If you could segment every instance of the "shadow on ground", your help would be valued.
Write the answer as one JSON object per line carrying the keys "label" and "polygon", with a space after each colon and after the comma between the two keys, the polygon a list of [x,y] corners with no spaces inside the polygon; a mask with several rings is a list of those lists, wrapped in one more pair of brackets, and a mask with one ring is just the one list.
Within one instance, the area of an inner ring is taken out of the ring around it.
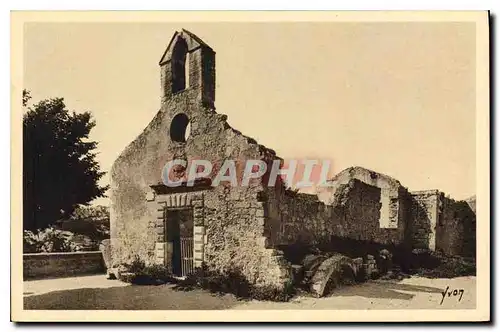
{"label": "shadow on ground", "polygon": [[[223,295],[212,294],[207,291],[198,289],[187,291],[180,291],[175,289],[175,285],[141,286],[130,285],[105,288],[85,288],[56,291],[44,294],[31,296],[25,293],[24,306],[25,310],[217,310],[230,309],[244,302],[229,294]],[[417,293],[424,293],[439,294],[444,290],[434,287],[406,284],[395,281],[374,280],[364,283],[336,288],[327,296],[340,298],[354,297],[358,296],[363,298],[376,299],[412,300]]]}
{"label": "shadow on ground", "polygon": [[345,287],[338,288],[334,289],[329,296],[358,296],[368,298],[393,299],[404,300],[410,300],[416,295],[407,293],[406,292],[418,293],[416,292],[439,293],[443,292],[443,289],[433,287],[412,285],[408,284],[399,283],[392,281],[371,281],[366,283]]}
{"label": "shadow on ground", "polygon": [[48,293],[40,295],[30,296],[24,298],[24,309],[27,310],[211,310],[228,309],[241,302],[231,295],[217,296],[201,290],[196,290],[185,292],[173,290],[171,285],[162,285],[160,286],[133,286],[102,288],[88,288],[58,291]]}

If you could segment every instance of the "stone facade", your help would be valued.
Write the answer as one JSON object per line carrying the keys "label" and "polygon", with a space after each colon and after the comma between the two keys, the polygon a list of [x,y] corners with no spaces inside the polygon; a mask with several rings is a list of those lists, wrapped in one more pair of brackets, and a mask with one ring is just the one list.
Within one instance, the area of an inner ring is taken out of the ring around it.
{"label": "stone facade", "polygon": [[[215,52],[198,38],[184,30],[175,34],[160,63],[163,92],[161,109],[143,132],[126,148],[114,163],[111,172],[111,243],[114,263],[128,262],[138,257],[149,264],[160,263],[169,264],[172,243],[168,243],[165,216],[169,209],[193,209],[194,262],[197,267],[204,261],[210,268],[220,270],[238,269],[250,282],[260,284],[283,285],[289,277],[289,268],[276,251],[268,247],[264,231],[264,203],[259,200],[259,195],[265,190],[260,181],[252,181],[248,187],[212,186],[194,186],[191,192],[182,192],[183,188],[168,188],[162,184],[162,170],[167,162],[178,159],[188,162],[197,159],[207,160],[220,165],[225,160],[273,159],[275,153],[230,127],[225,115],[216,113],[213,107],[215,79],[214,58]],[[179,43],[187,45],[185,57],[189,64],[189,79],[184,90],[172,94],[173,50]],[[190,128],[190,137],[184,141],[176,136],[179,130],[175,126],[175,120],[179,115],[188,117]]]}
{"label": "stone facade", "polygon": [[291,280],[291,267],[277,248],[298,243],[315,244],[326,243],[335,237],[443,251],[455,254],[469,254],[475,239],[467,234],[473,227],[463,223],[464,217],[472,225],[475,221],[475,213],[471,214],[457,202],[447,199],[438,191],[409,193],[398,181],[388,176],[359,167],[352,167],[340,173],[333,179],[328,198],[324,203],[315,195],[297,193],[286,189],[283,182],[268,188],[266,177],[250,182],[249,186],[230,186],[225,182],[213,187],[208,177],[190,187],[182,182],[187,168],[177,168],[174,175],[181,181],[179,187],[169,187],[163,184],[162,173],[165,165],[172,160],[183,160],[188,164],[194,160],[208,160],[214,165],[220,165],[226,160],[235,160],[237,169],[242,170],[238,161],[261,160],[269,164],[274,160],[281,160],[272,149],[267,148],[229,126],[225,115],[215,112],[215,52],[206,44],[190,32],[183,30],[174,35],[160,61],[162,100],[160,110],[138,137],[125,148],[113,165],[111,172],[111,244],[113,264],[131,261],[137,256],[148,264],[162,264],[172,267],[176,239],[172,240],[173,228],[168,224],[180,214],[185,214],[186,226],[179,231],[191,240],[193,267],[199,267],[204,263],[210,269],[221,271],[238,270],[251,284],[282,286]]}

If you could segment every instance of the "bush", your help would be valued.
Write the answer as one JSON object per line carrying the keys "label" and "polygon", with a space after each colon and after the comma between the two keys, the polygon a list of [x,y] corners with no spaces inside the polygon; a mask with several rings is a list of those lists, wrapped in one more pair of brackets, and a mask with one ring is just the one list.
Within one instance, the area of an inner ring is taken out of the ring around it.
{"label": "bush", "polygon": [[476,275],[476,264],[474,259],[467,259],[462,257],[446,255],[438,252],[435,252],[428,254],[433,260],[439,262],[434,266],[425,265],[417,267],[414,271],[414,273],[420,276],[431,278],[453,278],[463,276],[467,276]]}
{"label": "bush", "polygon": [[57,221],[53,226],[57,229],[75,234],[74,240],[83,250],[90,251],[98,250],[99,244],[102,240],[109,239],[110,234],[109,229],[109,208],[104,206],[78,206],[72,214],[66,219]]}
{"label": "bush", "polygon": [[291,282],[286,283],[283,289],[277,289],[276,287],[268,286],[257,286],[251,287],[250,292],[250,298],[257,300],[271,301],[282,302],[287,302],[295,295],[296,291]]}
{"label": "bush", "polygon": [[132,262],[130,264],[125,264],[126,267],[128,265],[128,271],[134,273],[140,273],[145,267],[146,266],[144,262],[137,256],[136,256]]}
{"label": "bush", "polygon": [[119,273],[119,279],[124,282],[139,285],[156,285],[163,284],[176,281],[170,272],[170,270],[165,266],[156,264],[147,266],[144,262],[137,257],[135,257],[133,261],[129,264],[122,264],[122,269],[127,272]]}
{"label": "bush", "polygon": [[201,288],[209,291],[213,293],[230,293],[238,297],[247,298],[250,296],[250,286],[246,278],[239,273],[235,271],[220,272],[210,271],[205,265],[201,268],[198,268],[191,274],[186,277],[186,279],[178,281],[177,289],[186,290],[191,290],[197,288]]}
{"label": "bush", "polygon": [[136,257],[128,264],[120,264],[124,272],[120,273],[118,277],[121,281],[137,285],[157,285],[169,283],[176,283],[175,289],[185,291],[189,291],[195,289],[204,289],[214,293],[224,294],[229,293],[241,298],[261,300],[279,301],[282,302],[290,300],[295,293],[295,290],[291,282],[287,283],[283,289],[270,286],[256,286],[249,283],[246,277],[242,275],[240,271],[236,269],[229,270],[224,272],[218,272],[208,269],[205,265],[183,279],[175,278],[171,273],[168,267],[161,265],[146,265],[140,258]]}
{"label": "bush", "polygon": [[287,301],[292,297],[295,291],[291,282],[286,284],[284,288],[280,289],[272,286],[258,286],[250,284],[246,277],[238,270],[234,269],[223,272],[218,272],[210,270],[205,265],[201,268],[198,268],[194,273],[189,275],[186,279],[178,281],[177,289],[186,290],[191,290],[197,288],[205,289],[213,293],[225,294],[226,293],[232,294],[240,298],[276,301],[282,302]]}
{"label": "bush", "polygon": [[80,251],[98,251],[99,249],[99,241],[97,241],[85,235],[79,234],[73,234],[72,238],[71,236],[71,241],[80,248]]}
{"label": "bush", "polygon": [[50,227],[43,230],[39,230],[35,233],[31,231],[25,230],[23,236],[23,251],[26,253],[55,252],[70,252],[81,251],[82,248],[74,241],[74,233],[59,230],[52,227]]}
{"label": "bush", "polygon": [[99,205],[97,206],[87,206],[79,205],[74,211],[68,219],[60,223],[60,227],[64,230],[84,235],[96,241],[101,241],[110,237],[110,222],[109,207]]}
{"label": "bush", "polygon": [[162,284],[174,282],[177,280],[173,277],[168,268],[162,265],[154,265],[146,266],[140,271],[136,273],[136,277],[132,282],[132,284]]}

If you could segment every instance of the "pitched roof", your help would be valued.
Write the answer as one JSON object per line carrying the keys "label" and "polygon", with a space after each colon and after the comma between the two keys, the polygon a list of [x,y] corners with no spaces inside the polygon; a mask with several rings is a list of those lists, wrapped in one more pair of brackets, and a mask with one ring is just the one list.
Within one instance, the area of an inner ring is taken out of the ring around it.
{"label": "pitched roof", "polygon": [[197,36],[191,32],[185,29],[181,29],[182,33],[183,32],[199,43],[200,45],[210,49],[211,51],[212,49],[212,48]]}
{"label": "pitched roof", "polygon": [[160,65],[164,63],[169,60],[169,56],[171,53],[171,49],[173,45],[174,40],[180,35],[182,37],[187,36],[188,42],[189,52],[196,48],[201,47],[213,51],[213,49],[196,35],[185,29],[181,29],[181,31],[176,31],[173,35],[168,44],[159,62]]}

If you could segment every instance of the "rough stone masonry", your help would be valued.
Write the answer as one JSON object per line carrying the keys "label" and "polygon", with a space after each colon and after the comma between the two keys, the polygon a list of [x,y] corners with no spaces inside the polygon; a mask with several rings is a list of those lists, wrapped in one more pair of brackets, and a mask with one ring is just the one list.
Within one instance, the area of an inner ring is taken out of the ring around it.
{"label": "rough stone masonry", "polygon": [[[432,250],[440,250],[449,254],[475,256],[475,214],[467,203],[454,201],[437,190],[410,192],[398,181],[388,176],[360,167],[353,167],[340,172],[332,181],[333,185],[326,200],[313,195],[290,192],[281,181],[271,188],[267,185],[264,178],[251,182],[248,187],[224,185],[210,186],[210,179],[202,179],[193,186],[168,187],[163,184],[161,176],[163,167],[168,161],[179,159],[187,161],[203,159],[218,165],[225,160],[262,160],[269,164],[280,159],[272,149],[267,148],[229,126],[226,115],[215,112],[215,51],[191,32],[182,30],[175,33],[160,61],[162,97],[160,110],[137,138],[125,148],[113,165],[111,172],[111,240],[112,260],[114,264],[129,262],[137,257],[149,264],[163,264],[181,277],[204,263],[209,269],[220,271],[237,271],[254,285],[282,287],[292,278],[291,267],[278,248],[299,243],[314,244],[324,243],[338,237]],[[179,168],[178,172],[181,176],[186,169]]]}

